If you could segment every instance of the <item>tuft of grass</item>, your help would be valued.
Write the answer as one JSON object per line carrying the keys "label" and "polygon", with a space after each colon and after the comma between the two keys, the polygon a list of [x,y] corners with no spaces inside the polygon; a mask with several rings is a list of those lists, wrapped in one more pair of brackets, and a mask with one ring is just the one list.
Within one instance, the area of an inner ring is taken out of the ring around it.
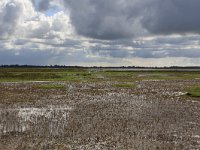
{"label": "tuft of grass", "polygon": [[46,85],[38,85],[34,86],[34,88],[39,89],[64,89],[64,87],[66,86],[62,85],[48,84]]}
{"label": "tuft of grass", "polygon": [[187,96],[188,95],[194,97],[200,97],[200,86],[196,86],[191,88],[188,90]]}
{"label": "tuft of grass", "polygon": [[135,88],[135,85],[133,84],[114,84],[113,87],[122,88]]}

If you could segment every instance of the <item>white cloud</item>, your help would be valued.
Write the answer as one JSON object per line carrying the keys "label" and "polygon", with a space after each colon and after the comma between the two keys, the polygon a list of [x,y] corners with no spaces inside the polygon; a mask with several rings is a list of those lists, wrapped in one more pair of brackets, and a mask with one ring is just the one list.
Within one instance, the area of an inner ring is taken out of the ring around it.
{"label": "white cloud", "polygon": [[42,39],[49,38],[58,38],[62,39],[69,38],[69,35],[72,39],[74,32],[74,30],[70,22],[69,16],[68,14],[63,12],[63,11],[57,13],[51,16],[47,16],[44,14],[40,12],[35,11],[35,10],[30,0],[7,0],[3,2],[0,2],[0,37],[3,38],[8,38],[12,37],[19,38],[38,38]]}

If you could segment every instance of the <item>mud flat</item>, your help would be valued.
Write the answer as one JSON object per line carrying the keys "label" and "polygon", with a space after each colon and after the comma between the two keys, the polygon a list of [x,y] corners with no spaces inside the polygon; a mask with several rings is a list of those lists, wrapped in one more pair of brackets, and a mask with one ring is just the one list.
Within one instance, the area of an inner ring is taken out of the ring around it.
{"label": "mud flat", "polygon": [[[136,86],[125,86],[126,84],[118,81],[88,82],[67,82],[63,81],[39,82],[8,82],[0,83],[0,150],[43,150],[50,149],[54,150],[79,149],[95,150],[96,149],[117,149],[121,150],[126,149],[200,149],[200,103],[199,98],[194,98],[186,95],[186,88],[195,85],[200,85],[200,79],[174,80],[153,80],[147,80],[129,81],[127,85],[133,84]],[[46,87],[50,84],[52,88],[37,88],[44,84]],[[56,88],[51,85],[62,85],[64,88]],[[123,84],[123,87],[112,86],[117,84]]]}

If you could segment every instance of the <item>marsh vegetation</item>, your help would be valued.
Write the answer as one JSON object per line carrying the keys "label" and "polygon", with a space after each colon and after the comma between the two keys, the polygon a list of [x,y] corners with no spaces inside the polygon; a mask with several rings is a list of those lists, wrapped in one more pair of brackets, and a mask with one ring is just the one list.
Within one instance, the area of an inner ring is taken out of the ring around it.
{"label": "marsh vegetation", "polygon": [[198,95],[200,84],[200,71],[189,72],[157,71],[123,71],[103,70],[87,69],[83,70],[73,69],[6,69],[0,69],[0,150],[51,150],[84,149],[88,150],[103,149],[125,150],[130,149],[200,149],[200,103]]}

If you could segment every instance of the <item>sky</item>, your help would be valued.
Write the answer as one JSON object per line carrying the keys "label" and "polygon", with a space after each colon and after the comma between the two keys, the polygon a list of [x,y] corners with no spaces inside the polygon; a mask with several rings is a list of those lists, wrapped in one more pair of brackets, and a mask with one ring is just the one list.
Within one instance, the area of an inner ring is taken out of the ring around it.
{"label": "sky", "polygon": [[153,66],[200,66],[200,0],[0,0],[0,65],[18,64],[23,65],[68,65],[91,66],[144,66],[148,67]]}

